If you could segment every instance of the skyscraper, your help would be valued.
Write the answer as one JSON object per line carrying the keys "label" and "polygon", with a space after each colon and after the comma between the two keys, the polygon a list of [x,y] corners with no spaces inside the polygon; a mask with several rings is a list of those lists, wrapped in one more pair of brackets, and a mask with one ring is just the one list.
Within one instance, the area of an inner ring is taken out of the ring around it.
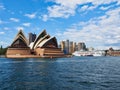
{"label": "skyscraper", "polygon": [[61,41],[60,45],[61,43],[60,47],[61,45],[61,49],[65,54],[69,54],[69,40],[65,40],[67,41]]}
{"label": "skyscraper", "polygon": [[74,51],[74,44],[72,40],[69,44],[69,52],[71,55]]}
{"label": "skyscraper", "polygon": [[61,41],[60,46],[62,51],[66,50],[65,49],[65,41]]}
{"label": "skyscraper", "polygon": [[65,48],[66,54],[69,54],[69,40],[66,40],[65,43]]}
{"label": "skyscraper", "polygon": [[79,52],[79,50],[86,50],[86,46],[84,42],[79,42],[77,47]]}
{"label": "skyscraper", "polygon": [[75,41],[73,44],[73,47],[74,51],[77,51],[77,45]]}
{"label": "skyscraper", "polygon": [[65,41],[61,41],[60,43],[60,47],[62,51],[66,54],[71,54],[76,51],[82,50],[86,50],[86,46],[84,42],[79,42],[77,45],[76,42],[71,41],[67,40]]}
{"label": "skyscraper", "polygon": [[29,45],[32,41],[33,43],[36,38],[36,34],[30,33],[29,34]]}

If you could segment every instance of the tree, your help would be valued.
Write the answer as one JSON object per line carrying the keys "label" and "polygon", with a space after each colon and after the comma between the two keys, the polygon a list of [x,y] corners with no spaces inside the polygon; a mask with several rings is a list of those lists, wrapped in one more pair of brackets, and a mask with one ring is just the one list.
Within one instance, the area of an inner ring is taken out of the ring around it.
{"label": "tree", "polygon": [[7,50],[7,48],[2,48],[2,45],[0,48],[0,55],[5,55]]}
{"label": "tree", "polygon": [[0,49],[2,50],[3,49],[2,46],[2,44]]}

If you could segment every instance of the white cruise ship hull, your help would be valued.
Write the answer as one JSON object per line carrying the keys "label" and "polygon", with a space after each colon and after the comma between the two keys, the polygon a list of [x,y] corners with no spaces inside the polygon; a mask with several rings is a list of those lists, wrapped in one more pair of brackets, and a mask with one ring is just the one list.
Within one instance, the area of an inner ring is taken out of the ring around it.
{"label": "white cruise ship hull", "polygon": [[103,51],[76,51],[72,54],[75,56],[105,56],[105,52]]}

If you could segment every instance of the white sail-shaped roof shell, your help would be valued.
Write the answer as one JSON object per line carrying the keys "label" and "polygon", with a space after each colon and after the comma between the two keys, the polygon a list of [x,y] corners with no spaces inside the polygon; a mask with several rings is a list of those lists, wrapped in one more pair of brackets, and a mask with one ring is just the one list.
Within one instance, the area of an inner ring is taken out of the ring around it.
{"label": "white sail-shaped roof shell", "polygon": [[49,37],[50,39],[50,35],[45,35],[45,36],[38,40],[39,41],[35,44],[34,49],[40,46],[38,45],[40,44],[46,40],[48,40]]}
{"label": "white sail-shaped roof shell", "polygon": [[20,38],[28,47],[28,42],[25,36],[22,31],[21,29],[16,36],[12,44],[10,45],[13,45],[16,40]]}
{"label": "white sail-shaped roof shell", "polygon": [[47,35],[46,30],[43,30],[38,36],[35,40],[33,44],[32,50],[33,49],[37,48],[36,47],[36,46],[43,37]]}
{"label": "white sail-shaped roof shell", "polygon": [[[50,37],[52,38],[46,39],[39,44],[38,47],[43,47],[46,43],[52,39],[55,39],[55,37]],[[57,42],[56,41],[56,43],[57,43]]]}

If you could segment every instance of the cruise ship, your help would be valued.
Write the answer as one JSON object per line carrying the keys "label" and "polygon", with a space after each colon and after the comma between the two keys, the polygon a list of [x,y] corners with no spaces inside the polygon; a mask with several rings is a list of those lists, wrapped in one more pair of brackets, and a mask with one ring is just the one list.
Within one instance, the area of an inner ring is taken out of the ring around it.
{"label": "cruise ship", "polygon": [[75,56],[105,56],[105,51],[101,50],[91,51],[85,51],[81,50],[83,51],[76,51],[72,54]]}

